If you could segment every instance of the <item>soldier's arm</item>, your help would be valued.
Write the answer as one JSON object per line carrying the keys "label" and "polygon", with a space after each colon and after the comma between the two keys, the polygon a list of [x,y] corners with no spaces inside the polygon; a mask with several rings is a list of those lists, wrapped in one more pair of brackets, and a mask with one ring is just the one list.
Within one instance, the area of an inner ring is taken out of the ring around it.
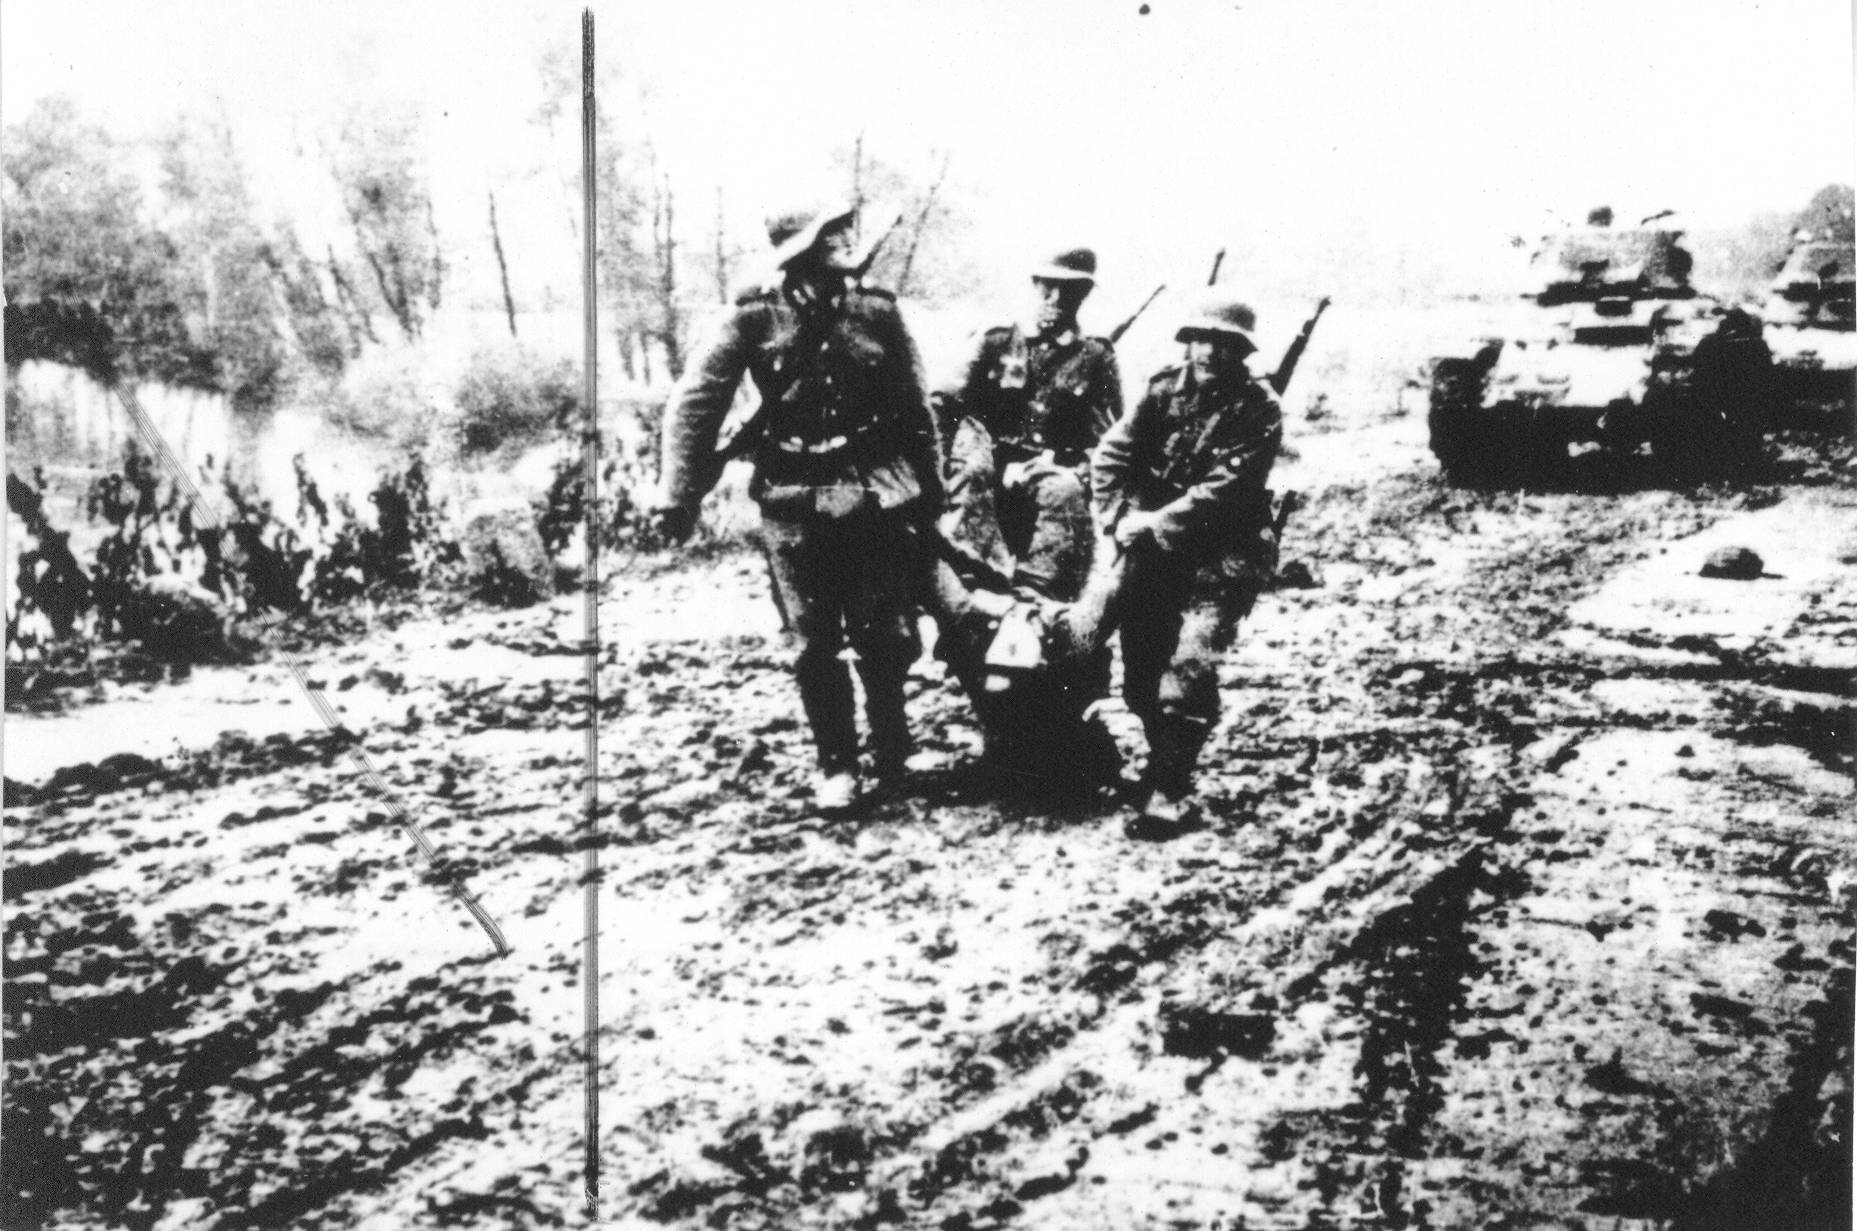
{"label": "soldier's arm", "polygon": [[1119,366],[1113,349],[1105,345],[1096,379],[1093,383],[1094,394],[1090,408],[1091,439],[1099,440],[1123,417],[1124,403]]}
{"label": "soldier's arm", "polygon": [[1152,536],[1163,550],[1171,548],[1181,536],[1204,526],[1215,512],[1260,499],[1283,439],[1282,413],[1277,399],[1259,386],[1251,405],[1243,409],[1234,438],[1224,444],[1208,473],[1177,498],[1158,510]]}
{"label": "soldier's arm", "polygon": [[[1090,385],[1090,399],[1085,409],[1086,419],[1084,426],[1089,443],[1086,447],[1093,451],[1095,446],[1121,418],[1124,406],[1120,374],[1113,349],[1105,342]],[[1084,478],[1093,491],[1096,483],[1093,458],[1086,457]]]}
{"label": "soldier's arm", "polygon": [[900,450],[917,475],[927,507],[938,510],[942,504],[942,448],[935,415],[931,409],[925,386],[922,361],[917,347],[894,303],[889,303],[884,314],[887,323],[886,352],[891,355],[888,396],[895,419],[901,430]]}
{"label": "soldier's arm", "polygon": [[720,475],[720,467],[714,464],[717,438],[748,364],[755,321],[753,305],[738,305],[715,324],[686,368],[666,407],[661,433],[663,499],[672,506],[693,510]]}
{"label": "soldier's arm", "polygon": [[1159,410],[1158,395],[1151,389],[1131,411],[1115,420],[1104,433],[1091,456],[1093,497],[1098,528],[1105,533],[1110,532],[1132,506],[1134,479],[1142,428]]}
{"label": "soldier's arm", "polygon": [[931,394],[931,403],[944,449],[950,446],[958,423],[976,403],[976,393],[983,383],[992,359],[989,331],[981,330],[972,335],[956,364],[949,369],[941,372]]}

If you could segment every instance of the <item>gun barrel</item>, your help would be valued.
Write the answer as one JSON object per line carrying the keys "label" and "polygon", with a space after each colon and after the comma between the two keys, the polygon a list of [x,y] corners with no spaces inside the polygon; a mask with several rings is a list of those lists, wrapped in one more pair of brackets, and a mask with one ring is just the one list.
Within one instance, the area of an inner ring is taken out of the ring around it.
{"label": "gun barrel", "polygon": [[1119,341],[1153,302],[1166,288],[1166,284],[1160,284],[1149,295],[1135,311],[1112,331],[1109,336],[1109,341],[1113,344]]}
{"label": "gun barrel", "polygon": [[873,238],[864,245],[855,262],[856,275],[861,278],[868,273],[884,245],[901,224],[903,216],[899,210],[890,220]]}
{"label": "gun barrel", "polygon": [[1274,392],[1280,395],[1284,393],[1305,351],[1320,317],[1329,305],[1330,299],[1325,295],[1318,303],[1313,313],[1304,323],[1298,335],[1291,343],[1278,366],[1268,380]]}

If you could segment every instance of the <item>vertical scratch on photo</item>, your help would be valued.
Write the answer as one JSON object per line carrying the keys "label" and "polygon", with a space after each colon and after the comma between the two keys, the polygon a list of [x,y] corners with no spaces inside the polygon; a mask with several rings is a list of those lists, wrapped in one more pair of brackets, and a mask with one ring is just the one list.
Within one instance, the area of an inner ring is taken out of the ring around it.
{"label": "vertical scratch on photo", "polygon": [[582,84],[584,364],[584,558],[584,624],[587,719],[585,734],[583,991],[584,995],[584,1146],[585,1198],[589,1218],[599,1217],[599,1093],[600,1089],[599,1012],[599,908],[600,870],[598,849],[599,599],[598,538],[597,263],[594,60],[594,15],[589,7],[582,15]]}

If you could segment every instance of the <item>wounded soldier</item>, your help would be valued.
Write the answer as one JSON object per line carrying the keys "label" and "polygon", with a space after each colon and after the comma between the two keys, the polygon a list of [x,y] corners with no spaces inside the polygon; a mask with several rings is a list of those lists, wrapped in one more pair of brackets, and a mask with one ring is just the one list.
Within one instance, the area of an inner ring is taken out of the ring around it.
{"label": "wounded soldier", "polygon": [[1034,298],[1030,321],[984,330],[954,381],[934,398],[948,452],[946,509],[938,524],[943,549],[929,605],[942,631],[937,650],[969,695],[986,738],[988,762],[1006,788],[1048,794],[1053,787],[1089,790],[1118,776],[1113,743],[1101,728],[1085,723],[1084,711],[1108,686],[1107,654],[1042,665],[1036,625],[1040,613],[1077,599],[1091,570],[1094,536],[1090,512],[1090,451],[1122,411],[1120,379],[1111,342],[1081,333],[1077,311],[1095,283],[1096,255],[1088,248],[1060,252],[1031,270]]}

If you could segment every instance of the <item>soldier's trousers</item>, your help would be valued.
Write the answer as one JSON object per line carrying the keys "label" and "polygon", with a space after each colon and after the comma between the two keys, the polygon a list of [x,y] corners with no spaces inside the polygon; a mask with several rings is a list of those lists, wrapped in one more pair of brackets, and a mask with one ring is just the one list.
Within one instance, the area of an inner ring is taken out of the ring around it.
{"label": "soldier's trousers", "polygon": [[1116,618],[1122,646],[1125,703],[1142,722],[1150,747],[1147,784],[1177,798],[1191,790],[1197,759],[1221,712],[1217,667],[1219,656],[1233,644],[1240,621],[1250,613],[1261,590],[1254,566],[1239,558],[1219,558],[1197,563],[1189,557],[1162,553],[1147,544],[1132,561]]}
{"label": "soldier's trousers", "polygon": [[1039,458],[1002,470],[998,509],[1002,538],[1016,561],[1015,578],[1047,598],[1065,602],[1075,600],[1089,571],[1093,529],[1086,488],[1075,472]]}
{"label": "soldier's trousers", "polygon": [[1013,462],[978,424],[965,420],[952,446],[947,487],[948,514],[943,519],[951,540],[1040,595],[1065,603],[1075,599],[1089,571],[1093,534],[1088,493],[1079,473],[1039,455]]}
{"label": "soldier's trousers", "polygon": [[871,749],[879,765],[901,761],[910,752],[911,740],[904,705],[904,679],[920,651],[911,602],[921,587],[916,575],[922,561],[908,515],[867,502],[857,510],[837,517],[813,512],[774,515],[764,511],[762,529],[772,568],[797,644],[795,675],[822,769],[833,772],[855,768],[858,751],[855,696],[849,670],[840,653],[848,646],[856,652],[858,673],[864,688]]}

